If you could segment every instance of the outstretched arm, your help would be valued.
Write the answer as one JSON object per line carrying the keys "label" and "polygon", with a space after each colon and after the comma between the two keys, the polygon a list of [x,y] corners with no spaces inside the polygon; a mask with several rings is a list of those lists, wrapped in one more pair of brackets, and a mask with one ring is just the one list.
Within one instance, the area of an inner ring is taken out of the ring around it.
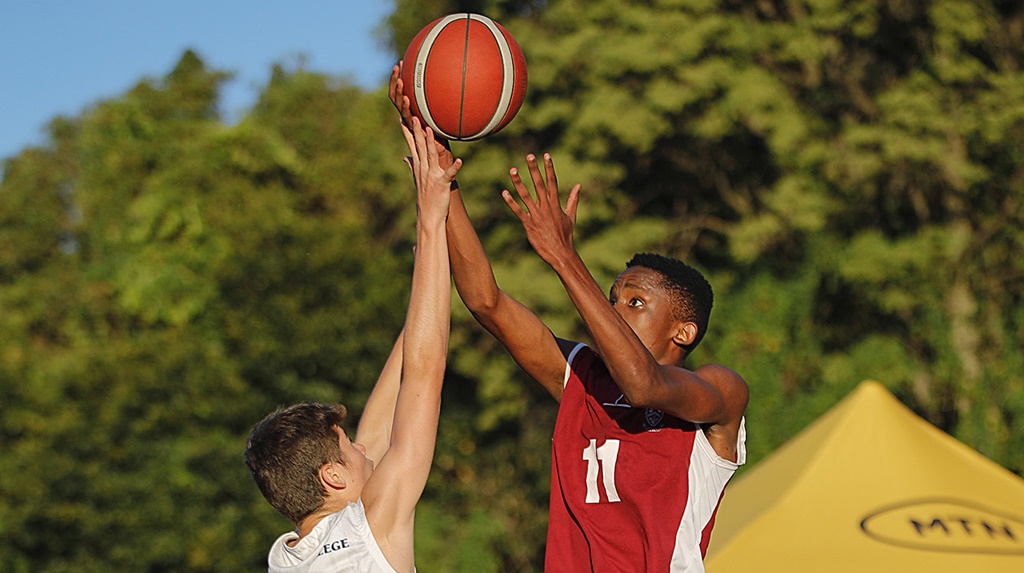
{"label": "outstretched arm", "polygon": [[695,372],[677,366],[660,364],[619,313],[615,311],[574,247],[573,237],[579,193],[579,184],[570,191],[565,209],[561,207],[554,167],[550,155],[545,154],[543,174],[533,154],[527,157],[529,175],[536,191],[535,196],[528,190],[516,168],[510,171],[516,196],[507,190],[502,193],[505,201],[520,220],[534,249],[556,272],[590,332],[597,348],[614,379],[631,404],[665,411],[677,417],[698,423],[738,425],[746,404],[746,385],[737,374],[721,366],[702,368]]}
{"label": "outstretched arm", "polygon": [[[538,382],[557,399],[561,397],[565,368],[565,348],[570,344],[556,338],[542,321],[531,311],[498,287],[489,261],[464,205],[458,185],[453,182],[447,227],[447,233],[452,276],[460,297],[480,324],[501,342],[524,371]],[[393,70],[389,86],[389,96],[405,123],[409,125],[412,119],[408,97],[404,95],[400,61]],[[452,154],[446,142],[439,141],[437,145],[442,167],[451,161]]]}
{"label": "outstretched arm", "polygon": [[402,344],[401,382],[398,392],[390,446],[364,487],[362,496],[374,535],[388,559],[399,570],[412,570],[412,526],[415,507],[426,483],[434,452],[448,342],[451,290],[447,243],[445,239],[445,221],[449,205],[450,183],[461,166],[461,159],[445,170],[439,166],[432,133],[413,120],[411,130],[402,126],[410,151],[410,161],[417,187],[417,219],[415,260],[410,298]]}
{"label": "outstretched arm", "polygon": [[479,323],[502,343],[519,366],[530,376],[539,383],[557,400],[561,400],[565,370],[565,353],[569,343],[556,338],[542,321],[530,310],[498,287],[489,261],[472,224],[458,190],[453,192],[447,229],[452,274],[460,297]]}
{"label": "outstretched arm", "polygon": [[392,429],[401,375],[404,327],[396,340],[375,385],[368,398],[359,420],[355,442],[364,446],[366,450],[366,457],[375,462],[379,461],[390,446]]}

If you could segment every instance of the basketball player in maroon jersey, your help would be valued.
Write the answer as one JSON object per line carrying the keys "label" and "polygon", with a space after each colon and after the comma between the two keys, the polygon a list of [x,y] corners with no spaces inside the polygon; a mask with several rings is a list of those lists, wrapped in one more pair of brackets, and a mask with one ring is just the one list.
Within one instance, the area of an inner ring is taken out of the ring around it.
{"label": "basketball player in maroon jersey", "polygon": [[[479,322],[505,346],[517,363],[560,403],[552,444],[552,478],[545,566],[547,572],[701,572],[714,518],[727,481],[745,460],[744,412],[748,401],[748,386],[738,374],[722,365],[705,365],[690,371],[683,362],[706,333],[713,298],[711,287],[700,273],[681,261],[650,254],[636,255],[616,279],[607,298],[576,251],[572,241],[580,185],[573,187],[562,210],[552,160],[545,153],[543,172],[532,154],[527,157],[528,171],[536,192],[532,195],[515,168],[509,170],[516,196],[506,190],[503,199],[520,220],[535,251],[555,270],[590,332],[595,348],[555,337],[534,313],[500,289],[457,189],[452,192],[447,227],[451,268],[458,293]],[[408,104],[393,73],[389,94],[404,118],[408,119]]]}

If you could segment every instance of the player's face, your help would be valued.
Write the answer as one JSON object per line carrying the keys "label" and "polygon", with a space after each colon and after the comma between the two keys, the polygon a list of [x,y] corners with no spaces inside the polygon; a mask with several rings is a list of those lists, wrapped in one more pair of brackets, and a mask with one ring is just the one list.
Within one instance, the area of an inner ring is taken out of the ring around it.
{"label": "player's face", "polygon": [[374,467],[374,462],[366,457],[366,451],[364,446],[351,441],[346,433],[339,427],[335,426],[335,430],[339,436],[339,445],[345,464],[345,468],[350,474],[350,479],[357,483],[360,488],[371,475]]}
{"label": "player's face", "polygon": [[663,279],[659,273],[650,269],[636,266],[628,268],[620,273],[614,282],[610,292],[609,299],[613,307],[631,328],[656,359],[662,356],[673,344],[672,339],[678,327],[678,323],[673,317],[670,295],[661,284]]}

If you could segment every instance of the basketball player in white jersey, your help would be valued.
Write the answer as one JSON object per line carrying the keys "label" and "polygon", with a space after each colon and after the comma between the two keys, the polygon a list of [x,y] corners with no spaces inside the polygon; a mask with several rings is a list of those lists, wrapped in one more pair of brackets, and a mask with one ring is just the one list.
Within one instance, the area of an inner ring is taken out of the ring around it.
{"label": "basketball player in white jersey", "polygon": [[415,121],[403,126],[417,190],[417,219],[415,261],[406,323],[366,405],[354,442],[342,427],[346,409],[339,404],[298,404],[275,411],[254,427],[247,442],[245,460],[266,500],[296,525],[294,530],[279,537],[273,544],[268,560],[270,573],[415,572],[413,537],[414,511],[426,483],[435,446],[449,333],[451,284],[445,228],[452,181],[462,162],[449,159],[447,168],[440,167],[432,132]]}

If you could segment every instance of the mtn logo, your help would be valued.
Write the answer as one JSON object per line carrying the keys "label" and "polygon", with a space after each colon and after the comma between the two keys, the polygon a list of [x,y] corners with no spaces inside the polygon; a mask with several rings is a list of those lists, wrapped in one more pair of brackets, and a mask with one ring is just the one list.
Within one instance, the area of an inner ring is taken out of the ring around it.
{"label": "mtn logo", "polygon": [[862,519],[860,526],[863,532],[877,541],[903,547],[933,551],[1011,555],[1024,555],[1024,519],[986,508],[972,502],[948,499],[910,501],[878,509]]}

